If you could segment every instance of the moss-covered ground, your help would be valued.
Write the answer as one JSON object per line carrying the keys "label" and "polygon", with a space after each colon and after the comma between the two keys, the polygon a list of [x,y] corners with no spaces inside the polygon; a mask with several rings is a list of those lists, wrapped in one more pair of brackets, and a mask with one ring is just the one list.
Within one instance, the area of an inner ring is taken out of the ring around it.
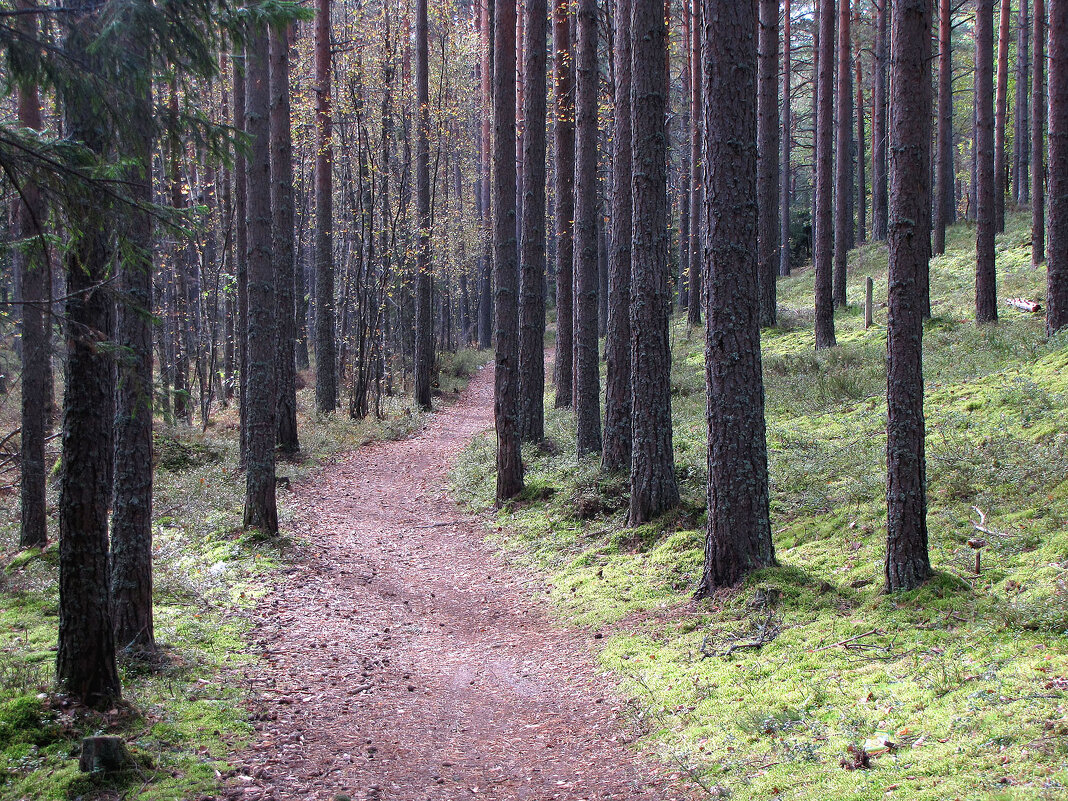
{"label": "moss-covered ground", "polygon": [[[1031,269],[1028,219],[1016,214],[997,243],[999,323],[978,328],[973,321],[974,229],[962,224],[951,230],[948,252],[931,263],[933,319],[924,326],[930,547],[936,577],[916,592],[887,596],[882,585],[885,526],[885,308],[876,308],[874,327],[864,330],[862,306],[865,277],[874,278],[876,306],[887,296],[886,246],[868,245],[851,253],[848,309],[836,315],[839,348],[816,353],[813,346],[811,269],[779,281],[780,325],[762,334],[774,537],[779,566],[753,575],[743,586],[697,603],[692,598],[703,560],[706,435],[702,332],[672,324],[674,447],[683,505],[650,526],[626,528],[626,478],[600,475],[597,462],[575,459],[572,414],[547,407],[550,447],[525,449],[527,491],[520,501],[497,515],[494,537],[518,566],[541,574],[563,619],[596,632],[599,660],[620,677],[645,743],[681,765],[714,796],[742,799],[1008,799],[1068,797],[1068,338],[1045,339],[1043,317],[1015,311],[1003,303],[1009,296],[1045,301],[1045,271]],[[455,492],[475,509],[492,507],[494,441],[488,436],[473,443],[455,473]],[[978,576],[969,538],[986,539]],[[730,647],[770,638],[762,647]]]}
{"label": "moss-covered ground", "polygon": [[[20,510],[14,486],[0,496],[0,799],[138,798],[148,801],[185,801],[213,794],[228,767],[228,756],[247,742],[251,732],[245,703],[249,692],[236,670],[246,659],[247,611],[269,587],[273,573],[287,561],[290,542],[284,534],[290,513],[285,489],[278,490],[283,536],[274,541],[247,535],[241,528],[244,476],[237,466],[237,409],[216,409],[206,430],[157,423],[155,448],[154,547],[155,633],[161,656],[150,664],[124,656],[121,661],[124,702],[103,715],[72,706],[55,692],[54,669],[58,621],[58,553],[54,544],[41,551],[17,551]],[[351,420],[343,413],[323,418],[313,415],[314,388],[297,393],[302,453],[297,461],[279,463],[277,474],[298,481],[335,457],[370,441],[407,436],[422,425],[423,415],[412,412],[410,398],[387,398],[384,419]],[[133,770],[105,782],[77,770],[81,736],[113,733],[125,738],[138,763]],[[444,398],[457,392],[488,355],[465,351],[443,358],[437,385]],[[17,396],[4,398],[0,413],[19,409]],[[54,509],[56,486],[49,487],[51,513]]]}

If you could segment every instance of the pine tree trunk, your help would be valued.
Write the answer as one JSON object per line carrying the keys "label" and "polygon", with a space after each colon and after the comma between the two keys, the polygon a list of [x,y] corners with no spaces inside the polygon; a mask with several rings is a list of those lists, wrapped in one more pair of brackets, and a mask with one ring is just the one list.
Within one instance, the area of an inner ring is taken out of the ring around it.
{"label": "pine tree trunk", "polygon": [[524,195],[521,248],[520,329],[519,364],[520,368],[519,413],[521,439],[535,443],[544,439],[544,414],[545,370],[544,341],[546,325],[546,136],[547,110],[547,56],[546,47],[548,6],[546,0],[525,0],[524,83],[524,119],[526,128],[523,145]]}
{"label": "pine tree trunk", "polygon": [[759,0],[758,65],[757,101],[758,105],[758,172],[757,177],[758,219],[758,281],[760,288],[760,321],[762,327],[775,326],[777,317],[776,282],[780,261],[779,203],[779,126],[778,81],[779,0]]}
{"label": "pine tree trunk", "polygon": [[873,95],[872,140],[873,154],[872,173],[873,239],[884,242],[887,238],[888,214],[887,149],[887,85],[888,55],[887,24],[890,14],[892,0],[874,0],[876,11],[875,60],[873,72]]}
{"label": "pine tree trunk", "polygon": [[952,136],[953,114],[952,81],[952,48],[951,44],[952,22],[952,0],[939,0],[939,14],[938,125],[936,155],[936,185],[934,203],[933,253],[938,256],[945,252],[946,227],[951,221],[953,198],[953,153]]}
{"label": "pine tree trunk", "polygon": [[850,212],[850,205],[853,189],[851,178],[852,155],[851,151],[853,118],[851,83],[852,70],[850,60],[851,49],[850,0],[838,0],[836,129],[834,215],[834,243],[832,297],[834,307],[847,307],[846,287],[847,283],[847,257],[853,222]]}
{"label": "pine tree trunk", "polygon": [[887,548],[885,574],[887,591],[909,590],[918,586],[931,575],[927,546],[922,357],[924,302],[922,285],[929,255],[930,190],[931,94],[930,57],[932,17],[930,0],[899,0],[893,16],[893,58],[891,82],[890,202],[889,261],[887,398],[888,402],[887,445]]}
{"label": "pine tree trunk", "polygon": [[820,0],[819,60],[817,82],[816,159],[816,210],[814,239],[815,291],[815,344],[817,349],[836,346],[833,315],[834,301],[832,289],[833,260],[835,252],[835,238],[833,210],[832,142],[833,132],[833,94],[835,70],[835,0]]}
{"label": "pine tree trunk", "polygon": [[[242,148],[235,148],[234,157],[235,274],[237,289],[237,302],[235,334],[238,360],[238,403],[240,428],[239,463],[243,468],[246,464],[248,427],[247,422],[247,388],[248,366],[247,350],[248,338],[248,276],[247,269],[248,227],[247,204],[247,162]],[[234,126],[236,131],[245,132],[247,128],[245,116],[245,97],[244,54],[234,54],[232,71],[233,87]]]}
{"label": "pine tree trunk", "polygon": [[493,228],[491,202],[491,180],[490,167],[492,142],[491,136],[492,84],[494,60],[493,21],[494,17],[494,0],[482,0],[482,69],[481,73],[483,105],[481,147],[483,171],[481,182],[483,225],[482,260],[479,285],[480,298],[479,303],[478,334],[480,349],[491,348],[494,319],[492,278],[493,274],[493,245],[492,240]]}
{"label": "pine tree trunk", "polygon": [[574,372],[573,352],[574,342],[574,243],[575,107],[569,0],[553,0],[554,93],[555,99],[554,146],[556,262],[556,299],[555,408],[568,408],[572,407]]}
{"label": "pine tree trunk", "polygon": [[[683,139],[679,154],[680,167],[679,178],[679,202],[680,214],[678,260],[678,310],[682,312],[688,309],[689,299],[688,274],[691,221],[690,195],[692,190],[691,149],[688,145],[688,140]],[[682,0],[682,38],[684,49],[683,66],[681,78],[683,102],[681,112],[682,123],[681,128],[683,137],[689,137],[691,129],[691,119],[690,99],[692,95],[692,82],[693,68],[692,55],[691,0]]]}
{"label": "pine tree trunk", "polygon": [[858,38],[855,56],[856,86],[856,170],[857,174],[856,189],[856,196],[858,205],[856,219],[857,242],[862,245],[867,239],[867,186],[865,156],[866,151],[865,104],[863,86],[862,52],[860,42]]}
{"label": "pine tree trunk", "polygon": [[1021,0],[1019,7],[1017,38],[1017,51],[1015,84],[1014,143],[1013,174],[1012,186],[1015,202],[1022,207],[1030,202],[1029,177],[1030,153],[1030,116],[1028,87],[1030,78],[1030,39],[1029,8],[1028,0]]}
{"label": "pine tree trunk", "polygon": [[975,24],[976,62],[975,89],[976,122],[977,218],[976,311],[976,319],[979,324],[997,320],[994,240],[996,228],[996,200],[994,115],[993,98],[993,0],[977,0]]}
{"label": "pine tree trunk", "polygon": [[[61,688],[79,701],[97,709],[106,709],[121,696],[110,607],[110,571],[108,547],[109,472],[113,457],[111,447],[113,424],[113,362],[111,349],[99,346],[111,338],[113,296],[102,284],[110,278],[110,235],[106,202],[83,187],[74,186],[69,213],[81,226],[80,235],[66,253],[66,365],[59,508],[59,631],[56,675]],[[104,136],[108,125],[96,105],[96,98],[70,91],[62,96],[65,136],[101,156],[105,150]],[[100,23],[100,0],[69,0],[64,6],[71,24],[62,50],[69,62],[99,68],[99,57],[89,50]]]}
{"label": "pine tree trunk", "polygon": [[[116,646],[127,651],[155,652],[152,591],[153,389],[152,332],[153,222],[148,211],[129,209],[124,216],[127,256],[121,260],[120,275],[123,300],[118,309],[117,344],[120,355],[118,389],[116,398],[115,479],[111,545],[111,598],[113,627]],[[149,131],[134,125],[122,147],[133,163],[127,181],[134,199],[148,207],[153,201],[152,172],[153,142]],[[142,119],[149,119],[152,113],[151,89],[147,86],[136,98]],[[142,59],[147,50],[142,43],[131,44],[130,51]]]}
{"label": "pine tree trunk", "polygon": [[1064,0],[1049,0],[1049,245],[1047,301],[1047,334],[1052,335],[1068,326],[1068,2]]}
{"label": "pine tree trunk", "polygon": [[[416,0],[415,52],[416,114],[417,139],[416,150],[416,211],[418,228],[416,246],[414,376],[414,402],[424,410],[431,409],[431,376],[434,358],[433,321],[433,300],[430,245],[431,212],[430,208],[429,107],[429,32],[427,14],[427,0]],[[511,157],[514,165],[514,146]],[[515,304],[514,295],[510,303]],[[514,65],[512,71],[514,86]]]}
{"label": "pine tree trunk", "polygon": [[599,373],[598,302],[597,192],[598,176],[597,166],[599,73],[597,63],[598,18],[596,0],[579,0],[577,9],[576,86],[575,235],[574,243],[575,297],[575,399],[578,455],[600,454],[602,450]]}
{"label": "pine tree trunk", "polygon": [[[759,303],[756,256],[753,246],[757,236],[756,179],[756,91],[755,4],[723,0],[704,0],[705,18],[718,21],[705,35],[705,151],[708,155],[705,174],[709,264],[706,311],[706,370],[708,437],[708,523],[703,572],[697,595],[705,597],[721,587],[734,585],[751,571],[775,563],[769,516],[769,489],[760,348]],[[828,0],[832,10],[828,15],[833,28],[833,0]],[[834,70],[829,58],[820,65]]]}
{"label": "pine tree trunk", "polygon": [[1032,173],[1032,265],[1036,267],[1045,262],[1045,216],[1046,182],[1044,151],[1044,130],[1046,122],[1047,104],[1045,85],[1046,57],[1045,48],[1047,30],[1045,8],[1045,0],[1035,0],[1033,17],[1034,21],[1034,72],[1032,84],[1032,99],[1033,115],[1031,131]]}
{"label": "pine tree trunk", "polygon": [[632,134],[631,81],[632,57],[631,24],[632,6],[630,0],[616,0],[614,7],[614,46],[611,53],[614,60],[615,85],[613,131],[611,219],[612,231],[609,259],[609,311],[606,341],[606,397],[604,443],[602,469],[608,473],[630,468],[632,440],[631,399],[631,343],[630,312],[632,237]]}
{"label": "pine tree trunk", "polygon": [[785,0],[784,7],[783,50],[783,102],[781,143],[780,208],[780,253],[779,276],[789,276],[791,271],[790,254],[790,218],[792,169],[791,165],[792,123],[792,98],[791,81],[792,77],[791,0]]}
{"label": "pine tree trunk", "polygon": [[1006,178],[1005,149],[1007,110],[1009,26],[1011,16],[1010,0],[1001,0],[1000,6],[997,60],[997,73],[994,133],[994,178],[995,204],[994,211],[995,233],[1002,233],[1005,228],[1005,210]]}
{"label": "pine tree trunk", "polygon": [[702,50],[703,34],[703,17],[702,0],[693,0],[691,55],[693,67],[691,114],[691,189],[690,204],[691,214],[688,285],[689,304],[687,319],[688,326],[695,327],[701,324],[703,301],[703,282],[705,230],[703,209],[704,203],[703,183],[704,179],[703,150],[704,114],[702,96],[703,81],[701,75],[703,68]]}
{"label": "pine tree trunk", "polygon": [[516,233],[516,65],[515,60],[516,0],[496,0],[493,90],[494,152],[493,173],[495,316],[495,355],[494,414],[497,436],[497,470],[496,499],[498,506],[523,490],[518,410],[519,375],[518,366],[518,301],[519,257]]}
{"label": "pine tree trunk", "polygon": [[321,413],[331,413],[337,409],[338,401],[335,330],[333,227],[333,158],[331,104],[331,26],[330,18],[331,0],[316,0],[315,35],[316,120],[317,130],[315,181],[315,344],[316,366],[316,409]]}
{"label": "pine tree trunk", "polygon": [[247,426],[246,487],[244,526],[260,530],[265,535],[274,536],[278,530],[275,490],[275,458],[277,397],[275,379],[278,350],[276,277],[272,260],[272,229],[270,143],[269,35],[265,27],[251,32],[246,47],[246,115],[247,131],[251,141],[247,171],[247,208],[248,230],[247,270],[248,274],[247,410],[244,421]]}
{"label": "pine tree trunk", "polygon": [[636,526],[646,522],[679,504],[679,495],[675,473],[672,439],[669,324],[671,302],[669,256],[666,113],[668,81],[667,71],[658,68],[666,56],[667,29],[661,0],[633,0],[631,23],[632,211],[631,296],[630,312],[632,404],[631,408],[632,446],[629,486],[630,490],[629,525]]}

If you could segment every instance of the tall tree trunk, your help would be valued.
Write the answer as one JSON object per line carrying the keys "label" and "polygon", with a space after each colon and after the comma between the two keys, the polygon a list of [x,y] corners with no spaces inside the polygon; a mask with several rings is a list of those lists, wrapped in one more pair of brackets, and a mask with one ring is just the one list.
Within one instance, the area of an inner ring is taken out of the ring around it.
{"label": "tall tree trunk", "polygon": [[1001,0],[1000,6],[997,60],[997,71],[994,144],[995,233],[1002,233],[1005,228],[1005,210],[1006,178],[1005,149],[1007,110],[1009,30],[1011,17],[1010,0]]}
{"label": "tall tree trunk", "polygon": [[855,54],[856,90],[856,168],[857,178],[856,185],[857,211],[856,220],[857,242],[863,244],[867,239],[867,193],[865,156],[866,150],[865,105],[863,85],[862,50],[858,35]]}
{"label": "tall tree trunk", "polygon": [[952,0],[939,0],[938,112],[938,127],[935,166],[936,170],[936,184],[934,208],[933,254],[940,255],[945,252],[946,227],[951,221],[953,198],[953,182],[954,178],[952,133],[953,119],[952,74]]}
{"label": "tall tree trunk", "polygon": [[276,420],[279,451],[288,455],[299,452],[299,445],[296,415],[296,386],[295,348],[296,332],[294,288],[294,204],[291,123],[289,92],[289,27],[283,25],[272,32],[270,38],[270,125],[271,147],[271,195],[273,239],[272,253],[276,284],[278,361],[274,376],[278,406]]}
{"label": "tall tree trunk", "polygon": [[272,258],[272,229],[270,143],[269,36],[265,26],[251,32],[246,47],[246,112],[247,132],[251,140],[247,170],[247,201],[248,231],[247,269],[248,275],[247,410],[245,421],[247,426],[246,487],[244,526],[272,536],[277,533],[278,525],[275,489],[275,459],[277,396],[275,389],[275,365],[278,359],[276,278]]}
{"label": "tall tree trunk", "polygon": [[1028,0],[1021,0],[1019,6],[1015,86],[1013,181],[1013,195],[1017,204],[1022,206],[1030,203],[1029,178],[1030,152],[1029,96],[1028,89],[1030,77],[1030,39],[1029,8]]}
{"label": "tall tree trunk", "polygon": [[835,236],[832,205],[833,191],[832,160],[833,114],[833,94],[835,71],[835,0],[820,0],[819,58],[817,84],[816,157],[816,210],[814,240],[815,289],[815,345],[817,349],[836,346],[833,315],[834,301],[832,289],[832,274],[835,249]]}
{"label": "tall tree trunk", "polygon": [[634,0],[631,20],[632,208],[631,317],[632,453],[629,484],[630,491],[629,526],[643,524],[678,504],[679,497],[673,457],[670,380],[671,354],[669,338],[670,290],[666,124],[668,75],[660,66],[667,52],[667,28],[661,0]]}
{"label": "tall tree trunk", "polygon": [[977,189],[976,319],[979,324],[997,320],[995,259],[996,205],[995,152],[993,93],[993,0],[977,0],[975,24],[976,68],[975,82]]}
{"label": "tall tree trunk", "polygon": [[779,121],[778,88],[779,67],[778,54],[779,24],[779,0],[759,0],[758,62],[758,85],[757,89],[758,123],[757,145],[758,159],[757,186],[758,214],[758,282],[760,289],[760,322],[762,327],[775,326],[777,315],[776,282],[780,261],[779,199]]}
{"label": "tall tree trunk", "polygon": [[887,151],[887,87],[888,53],[887,26],[892,0],[874,0],[876,12],[875,59],[873,74],[873,97],[872,142],[873,151],[872,172],[873,239],[877,241],[887,240],[888,214]]}
{"label": "tall tree trunk", "polygon": [[555,102],[554,147],[556,262],[556,299],[555,406],[559,408],[571,408],[573,397],[574,298],[573,291],[574,269],[574,239],[575,107],[569,0],[553,0],[554,94]]}
{"label": "tall tree trunk", "polygon": [[[45,439],[49,424],[49,403],[52,381],[50,335],[51,329],[50,300],[51,266],[44,238],[46,209],[39,186],[32,179],[22,184],[16,209],[16,234],[21,242],[13,251],[21,286],[21,352],[22,374],[21,411],[21,523],[19,543],[20,548],[43,547],[47,541],[46,463]],[[39,91],[35,82],[20,83],[17,90],[18,123],[24,128],[40,132],[43,128]],[[36,17],[28,13],[18,19],[19,31],[31,41],[39,35],[39,27]],[[30,0],[19,0],[18,9],[27,12],[33,7]]]}
{"label": "tall tree trunk", "polygon": [[[247,162],[242,148],[237,147],[234,152],[235,275],[237,287],[237,312],[235,336],[238,359],[238,403],[240,428],[239,463],[243,468],[246,464],[248,426],[247,413],[247,388],[248,366],[247,350],[248,336],[248,278],[247,269],[248,227],[247,204]],[[247,130],[245,114],[245,59],[243,54],[234,54],[232,76],[233,83],[234,125],[236,131],[243,132]]]}
{"label": "tall tree trunk", "polygon": [[[59,625],[57,676],[60,686],[78,700],[94,708],[106,709],[121,696],[110,607],[110,571],[108,547],[109,467],[112,461],[113,393],[112,349],[100,346],[110,339],[113,299],[106,285],[110,266],[108,210],[86,187],[75,187],[69,214],[82,228],[66,256],[66,366],[59,508]],[[63,93],[64,135],[98,155],[104,155],[107,120],[101,117],[96,98],[76,91]],[[63,50],[69,62],[99,69],[99,58],[90,48],[100,22],[100,0],[68,0],[64,6],[70,23]]]}
{"label": "tall tree trunk", "polygon": [[[427,0],[416,0],[415,54],[416,70],[417,139],[416,152],[416,198],[418,230],[416,248],[414,399],[416,404],[425,410],[431,409],[431,376],[434,358],[432,281],[430,243],[431,223],[429,138],[430,131],[429,98],[429,31],[427,15]],[[514,93],[514,66],[512,66],[512,80]],[[514,146],[511,158],[514,165]],[[516,304],[513,296],[511,303]]]}
{"label": "tall tree trunk", "polygon": [[491,204],[491,179],[490,166],[491,154],[492,80],[494,61],[493,21],[494,17],[494,0],[482,0],[482,67],[481,72],[483,105],[481,146],[483,171],[481,184],[483,223],[482,260],[479,285],[480,293],[478,327],[479,347],[485,349],[491,347],[494,321],[492,278],[493,274],[493,247],[492,238],[493,228]]}
{"label": "tall tree trunk", "polygon": [[1068,326],[1068,2],[1064,0],[1050,0],[1049,11],[1049,247],[1047,301],[1047,334],[1052,335]]}
{"label": "tall tree trunk", "polygon": [[931,105],[930,51],[931,41],[931,0],[899,0],[892,17],[893,57],[891,84],[890,203],[889,262],[887,398],[888,402],[887,445],[887,548],[885,574],[887,591],[910,590],[924,582],[931,574],[927,546],[922,357],[922,343],[924,310],[923,283],[929,257]]}
{"label": "tall tree trunk", "polygon": [[[115,479],[111,545],[111,596],[113,628],[116,646],[127,651],[155,652],[152,595],[153,386],[152,331],[153,222],[146,209],[129,209],[124,216],[125,233],[120,271],[122,302],[118,309],[117,352],[121,354],[116,402]],[[153,140],[148,127],[133,126],[122,145],[126,155],[133,161],[127,178],[130,194],[147,208],[153,201],[152,172]],[[151,83],[146,81],[143,90],[131,85],[142,120],[149,120],[152,113]],[[137,68],[148,75],[147,48],[142,41],[130,45],[129,52],[137,61]]]}
{"label": "tall tree trunk", "polygon": [[515,61],[516,0],[496,0],[493,88],[494,151],[493,172],[495,315],[495,355],[494,414],[497,436],[497,467],[496,500],[499,505],[523,491],[523,482],[518,415],[519,372],[518,367],[518,300],[519,258],[516,234],[516,65]]}
{"label": "tall tree trunk", "polygon": [[526,130],[523,144],[524,194],[521,247],[520,334],[519,364],[520,368],[519,414],[521,439],[537,443],[544,438],[544,414],[545,370],[544,341],[546,325],[546,137],[547,111],[547,57],[546,46],[548,5],[546,0],[525,0],[524,83],[524,117]]}
{"label": "tall tree trunk", "polygon": [[847,258],[850,234],[853,224],[850,212],[850,205],[853,189],[851,178],[852,154],[851,150],[852,132],[851,51],[850,0],[838,0],[838,11],[836,128],[834,220],[834,245],[832,298],[834,307],[845,307],[847,303],[846,291],[847,281]]}
{"label": "tall tree trunk", "polygon": [[[691,159],[691,149],[688,145],[688,141],[684,139],[680,151],[679,194],[680,222],[679,226],[678,299],[678,310],[682,312],[688,309],[689,299],[688,274],[691,219],[690,197],[692,184]],[[683,137],[689,137],[691,129],[691,119],[690,99],[692,95],[693,66],[692,55],[691,0],[682,0],[682,39],[684,52],[682,73],[681,77],[683,102],[681,111],[682,121],[681,129]]]}
{"label": "tall tree trunk", "polygon": [[[597,183],[598,179],[597,163],[599,74],[597,63],[598,18],[596,0],[579,0],[577,9],[576,87],[575,234],[574,246],[575,294],[575,399],[578,455],[600,454],[602,447],[600,411],[598,313]],[[656,61],[658,68],[664,62]]]}
{"label": "tall tree trunk", "polygon": [[612,144],[611,250],[609,256],[609,307],[606,343],[606,405],[602,469],[608,473],[630,468],[632,441],[631,331],[630,313],[632,238],[632,129],[631,84],[632,55],[631,24],[632,6],[630,0],[616,0],[614,7],[614,46],[612,52],[614,62],[615,84]]}
{"label": "tall tree trunk", "polygon": [[315,245],[315,293],[316,409],[321,413],[331,413],[336,410],[338,402],[335,325],[333,230],[333,158],[331,104],[331,43],[330,0],[316,0],[315,37],[316,116],[317,138],[315,180],[316,236]]}
{"label": "tall tree trunk", "polygon": [[687,319],[688,326],[695,327],[701,324],[701,311],[703,304],[703,282],[705,230],[703,209],[704,203],[703,184],[704,180],[703,143],[704,116],[702,97],[703,80],[701,76],[703,68],[702,48],[703,36],[703,15],[702,0],[693,0],[691,59],[694,66],[691,93],[691,189],[690,204],[691,214],[688,285],[689,303]]}
{"label": "tall tree trunk", "polygon": [[[708,439],[708,523],[703,572],[697,595],[703,596],[740,581],[749,571],[774,564],[769,511],[769,488],[760,347],[759,302],[754,245],[757,233],[756,182],[756,50],[754,46],[755,4],[723,0],[704,0],[705,19],[718,21],[705,32],[705,82],[708,90],[704,107],[707,162],[705,172],[709,264],[706,313],[706,368]],[[833,60],[825,59],[821,65],[833,71]],[[827,0],[831,7],[830,17],[833,29],[833,0]]]}
{"label": "tall tree trunk", "polygon": [[781,144],[780,207],[780,251],[779,276],[789,276],[791,271],[790,254],[790,215],[792,169],[791,165],[792,123],[792,98],[791,81],[792,77],[791,0],[784,1],[783,50],[783,102]]}
{"label": "tall tree trunk", "polygon": [[1045,0],[1035,0],[1033,16],[1034,22],[1034,73],[1032,83],[1032,101],[1033,115],[1031,131],[1032,173],[1032,265],[1037,267],[1045,261],[1045,216],[1046,182],[1044,152],[1044,132],[1047,104],[1045,86],[1046,55],[1045,50],[1046,30]]}

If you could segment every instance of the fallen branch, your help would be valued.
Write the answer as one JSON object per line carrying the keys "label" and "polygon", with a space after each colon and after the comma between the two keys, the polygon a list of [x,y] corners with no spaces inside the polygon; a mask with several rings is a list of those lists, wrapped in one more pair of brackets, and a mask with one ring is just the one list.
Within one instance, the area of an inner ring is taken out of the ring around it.
{"label": "fallen branch", "polygon": [[880,635],[885,634],[880,629],[874,628],[871,630],[813,650],[812,653],[828,650],[836,647],[843,646],[847,647],[851,644],[856,644],[858,640],[876,634]]}
{"label": "fallen branch", "polygon": [[754,639],[748,640],[740,640],[733,643],[722,653],[718,653],[712,648],[711,635],[705,637],[700,649],[703,658],[709,658],[715,656],[728,657],[737,650],[752,648],[758,649],[772,641],[781,633],[783,626],[781,618],[772,610],[762,625],[756,630]]}
{"label": "fallen branch", "polygon": [[1021,298],[1010,298],[1006,300],[1006,304],[1021,311],[1029,313],[1037,313],[1041,311],[1041,305],[1037,302]]}

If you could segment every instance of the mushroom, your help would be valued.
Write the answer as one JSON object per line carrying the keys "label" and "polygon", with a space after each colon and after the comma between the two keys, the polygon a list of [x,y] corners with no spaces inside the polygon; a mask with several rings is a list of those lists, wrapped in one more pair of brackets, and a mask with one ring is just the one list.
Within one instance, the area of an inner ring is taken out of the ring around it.
{"label": "mushroom", "polygon": [[987,540],[980,538],[972,538],[967,541],[967,545],[975,551],[975,574],[979,575],[981,567],[981,549],[987,545]]}

